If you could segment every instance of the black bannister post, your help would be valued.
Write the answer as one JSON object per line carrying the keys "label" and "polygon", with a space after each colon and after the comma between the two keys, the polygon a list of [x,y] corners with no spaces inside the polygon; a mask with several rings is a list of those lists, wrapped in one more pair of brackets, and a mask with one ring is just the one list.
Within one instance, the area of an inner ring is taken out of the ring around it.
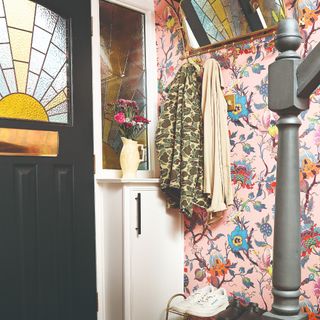
{"label": "black bannister post", "polygon": [[277,124],[279,131],[279,138],[277,166],[276,208],[275,213],[273,262],[273,293],[274,299],[271,312],[264,313],[262,319],[286,319],[294,320],[307,319],[307,315],[300,313],[299,303],[301,279],[301,267],[300,263],[301,245],[300,206],[299,171],[299,137],[298,133],[301,122],[298,118],[299,113],[308,108],[308,98],[298,97],[298,88],[297,69],[302,60],[296,51],[302,42],[297,21],[293,19],[286,19],[279,22],[275,45],[280,53],[275,62],[269,66],[269,109],[277,113],[280,117]]}

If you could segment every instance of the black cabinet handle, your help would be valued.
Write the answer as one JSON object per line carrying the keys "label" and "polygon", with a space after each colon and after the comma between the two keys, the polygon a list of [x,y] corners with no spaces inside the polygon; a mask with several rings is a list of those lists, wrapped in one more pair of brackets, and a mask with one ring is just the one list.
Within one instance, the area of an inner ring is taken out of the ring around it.
{"label": "black cabinet handle", "polygon": [[138,236],[139,235],[141,235],[141,193],[138,193],[136,198],[135,198],[137,201],[137,228],[136,228]]}

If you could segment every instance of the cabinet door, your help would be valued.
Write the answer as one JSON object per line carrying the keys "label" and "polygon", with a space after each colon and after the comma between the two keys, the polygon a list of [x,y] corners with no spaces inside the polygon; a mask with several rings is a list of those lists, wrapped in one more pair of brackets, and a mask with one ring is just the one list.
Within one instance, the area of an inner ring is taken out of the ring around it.
{"label": "cabinet door", "polygon": [[[125,236],[125,320],[165,320],[165,309],[168,301],[171,296],[176,293],[182,292],[183,288],[183,232],[180,214],[176,211],[172,212],[167,212],[165,200],[161,197],[159,190],[156,187],[152,189],[131,189],[130,194],[130,216],[124,218],[130,229],[129,234]],[[139,210],[138,199],[140,193],[141,215],[141,232],[139,235],[137,230],[138,224]]]}

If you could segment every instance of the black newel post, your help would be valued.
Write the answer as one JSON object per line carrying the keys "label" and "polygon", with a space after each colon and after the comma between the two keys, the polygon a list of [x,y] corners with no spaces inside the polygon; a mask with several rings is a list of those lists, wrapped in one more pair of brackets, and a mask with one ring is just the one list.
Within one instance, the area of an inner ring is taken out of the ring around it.
{"label": "black newel post", "polygon": [[280,116],[277,124],[279,131],[279,139],[277,165],[276,205],[274,234],[273,277],[273,293],[274,299],[272,311],[264,314],[262,319],[307,319],[306,315],[300,313],[299,300],[300,295],[301,273],[300,256],[301,248],[300,213],[299,166],[299,140],[298,131],[301,123],[298,117],[299,113],[308,108],[308,99],[298,97],[297,90],[298,85],[296,71],[301,62],[301,58],[296,51],[302,42],[297,21],[292,18],[280,21],[276,38],[276,47],[280,52],[275,62],[270,65],[269,70],[269,108]]}

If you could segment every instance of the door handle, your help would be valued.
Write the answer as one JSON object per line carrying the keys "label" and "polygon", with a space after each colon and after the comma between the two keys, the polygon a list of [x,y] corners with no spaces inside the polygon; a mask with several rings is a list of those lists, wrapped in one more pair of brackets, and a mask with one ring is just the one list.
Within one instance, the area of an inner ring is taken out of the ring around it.
{"label": "door handle", "polygon": [[138,193],[136,198],[135,198],[137,202],[137,228],[136,226],[137,234],[140,235],[141,235],[141,193]]}

